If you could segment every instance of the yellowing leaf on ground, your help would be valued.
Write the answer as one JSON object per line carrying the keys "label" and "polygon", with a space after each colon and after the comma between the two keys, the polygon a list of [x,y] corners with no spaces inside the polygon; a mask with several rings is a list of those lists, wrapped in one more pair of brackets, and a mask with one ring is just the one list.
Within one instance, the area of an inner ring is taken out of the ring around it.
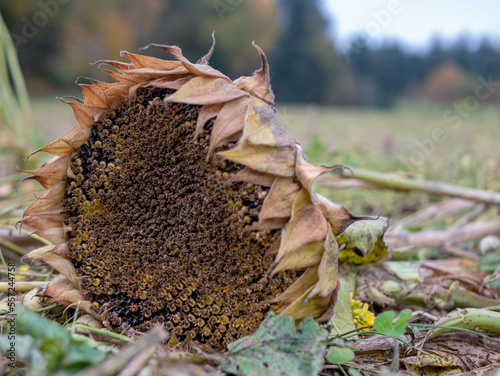
{"label": "yellowing leaf on ground", "polygon": [[[386,217],[381,217],[376,220],[362,220],[354,223],[347,228],[344,233],[337,238],[337,241],[341,250],[339,254],[339,260],[345,260],[354,265],[361,265],[389,257],[389,251],[383,240],[383,236],[389,225],[389,221]],[[342,245],[344,245],[342,250]]]}

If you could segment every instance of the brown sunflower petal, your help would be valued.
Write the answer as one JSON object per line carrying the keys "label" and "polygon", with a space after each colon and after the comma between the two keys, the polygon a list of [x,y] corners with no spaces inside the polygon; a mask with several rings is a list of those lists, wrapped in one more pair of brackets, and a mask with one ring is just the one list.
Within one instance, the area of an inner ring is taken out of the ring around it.
{"label": "brown sunflower petal", "polygon": [[245,120],[249,106],[249,99],[247,95],[242,97],[225,103],[217,117],[211,134],[209,150],[208,151],[208,156],[211,156],[214,150],[221,145],[227,140],[230,141],[234,141],[233,137],[239,135],[243,131],[245,124]]}
{"label": "brown sunflower petal", "polygon": [[66,243],[62,243],[55,246],[50,252],[56,254],[65,259],[70,259],[69,254],[69,248],[67,244]]}
{"label": "brown sunflower petal", "polygon": [[217,116],[220,111],[224,105],[224,103],[218,103],[214,104],[204,105],[201,109],[198,116],[196,128],[194,136],[194,139],[197,139],[203,130],[203,128],[207,121]]}
{"label": "brown sunflower petal", "polygon": [[49,241],[54,244],[59,244],[63,243],[67,241],[67,237],[63,228],[64,227],[57,227],[59,228],[54,228],[43,230],[36,231],[35,234]]}
{"label": "brown sunflower petal", "polygon": [[227,102],[246,95],[246,93],[230,83],[222,79],[204,76],[200,76],[192,79],[185,85],[175,93],[165,98],[166,101],[173,102],[177,102],[198,105],[214,104]]}
{"label": "brown sunflower petal", "polygon": [[106,104],[105,108],[115,108],[119,106],[124,97],[128,92],[129,88],[128,86],[120,83],[106,83],[96,80],[91,80],[92,83],[101,90],[102,96]]}
{"label": "brown sunflower petal", "polygon": [[328,231],[324,246],[324,252],[321,261],[317,270],[319,280],[307,297],[305,301],[306,302],[315,296],[325,297],[330,295],[334,291],[337,286],[338,280],[338,255],[339,251],[337,243],[329,224],[328,226]]}
{"label": "brown sunflower petal", "polygon": [[295,147],[278,147],[259,146],[248,144],[243,144],[229,150],[217,153],[221,157],[246,166],[257,171],[274,175],[287,177],[294,176],[295,172]]}
{"label": "brown sunflower petal", "polygon": [[22,220],[23,224],[37,229],[44,230],[56,227],[62,227],[62,222],[64,218],[62,204],[58,204],[60,205],[55,205],[43,211],[37,213],[29,217]]}
{"label": "brown sunflower petal", "polygon": [[331,300],[331,296],[323,297],[316,296],[310,299],[306,302],[304,302],[306,298],[309,294],[313,287],[311,287],[303,293],[299,298],[289,305],[278,312],[282,314],[287,314],[293,316],[297,320],[301,320],[311,315],[315,318],[319,317],[327,310]]}
{"label": "brown sunflower petal", "polygon": [[241,89],[247,92],[264,101],[269,104],[273,104],[275,98],[271,88],[269,71],[269,67],[267,59],[264,53],[260,47],[252,41],[252,45],[258,50],[262,61],[262,67],[254,73],[252,77],[243,76],[234,81],[234,84],[238,86]]}
{"label": "brown sunflower petal", "polygon": [[54,245],[49,245],[37,249],[27,254],[24,258],[31,259],[37,259],[41,260],[54,268],[67,278],[75,284],[77,280],[77,276],[76,271],[71,261],[60,256],[60,255],[51,251],[56,247]]}
{"label": "brown sunflower petal", "polygon": [[260,231],[271,230],[280,229],[284,228],[287,224],[288,222],[288,218],[271,218],[257,223],[249,227],[246,231]]}
{"label": "brown sunflower petal", "polygon": [[82,128],[78,126],[77,132],[71,137],[69,138],[65,138],[63,134],[59,140],[67,144],[71,149],[76,150],[86,142],[89,138],[91,136],[92,130],[91,128]]}
{"label": "brown sunflower petal", "polygon": [[203,64],[195,64],[191,63],[188,59],[183,56],[181,48],[177,46],[168,45],[150,44],[144,48],[155,47],[165,50],[180,61],[181,61],[185,68],[191,73],[198,76],[206,76],[219,78],[223,79],[228,82],[232,82],[227,76],[207,65]]}
{"label": "brown sunflower petal", "polygon": [[328,227],[325,218],[320,210],[312,203],[308,191],[303,188],[296,197],[293,206],[292,215],[290,221],[282,233],[282,240],[278,254],[276,258],[278,264],[287,254],[301,249],[311,243],[320,243],[322,246],[327,235]]}
{"label": "brown sunflower petal", "polygon": [[305,270],[303,274],[286,290],[279,296],[272,300],[272,302],[277,302],[289,304],[293,302],[302,296],[305,290],[308,290],[318,282],[318,266],[311,266]]}
{"label": "brown sunflower petal", "polygon": [[58,302],[69,307],[75,308],[79,306],[81,310],[89,313],[102,322],[103,318],[96,314],[90,302],[84,299],[82,292],[77,288],[75,287],[74,283],[66,278],[62,275],[57,275],[46,287],[44,294],[53,298],[49,302]]}
{"label": "brown sunflower petal", "polygon": [[106,99],[102,89],[94,84],[76,84],[82,91],[84,103],[92,106],[101,107],[105,108],[108,107]]}
{"label": "brown sunflower petal", "polygon": [[34,179],[38,181],[44,188],[48,188],[62,181],[66,176],[67,169],[72,155],[61,156],[63,157],[56,156],[52,158],[48,161],[43,164],[39,169],[26,171],[21,170],[26,173],[34,175]]}
{"label": "brown sunflower petal", "polygon": [[56,140],[52,142],[45,146],[38,149],[32,153],[26,158],[28,158],[37,153],[43,151],[51,154],[55,156],[62,156],[66,155],[70,153],[74,150],[73,147],[69,146],[67,141],[64,140],[73,138],[77,133],[81,131],[82,128],[78,125],[72,128],[68,131],[67,131]]}
{"label": "brown sunflower petal", "polygon": [[[315,179],[321,175],[325,173],[330,172],[337,170],[347,168],[343,165],[338,165],[328,166],[322,165],[318,166],[314,166],[310,164],[305,161],[305,156],[300,146],[297,144],[297,154],[296,175],[299,180],[304,187],[311,193],[312,191],[312,185]],[[313,196],[313,202],[315,201]]]}
{"label": "brown sunflower petal", "polygon": [[128,75],[123,73],[117,72],[99,67],[99,69],[103,72],[108,74],[115,79],[128,87],[143,83],[144,80],[143,80],[142,76],[135,75]]}
{"label": "brown sunflower petal", "polygon": [[272,108],[264,102],[254,97],[251,97],[247,115],[245,121],[245,125],[243,133],[238,144],[249,143],[253,145],[258,145],[276,147],[285,147],[283,146],[293,147],[298,142],[288,133]]}
{"label": "brown sunflower petal", "polygon": [[325,218],[330,225],[332,231],[335,236],[337,236],[344,232],[347,227],[353,223],[360,220],[369,220],[376,219],[375,217],[367,216],[355,216],[348,210],[344,206],[335,203],[321,195],[317,194],[316,196],[318,200],[316,206],[323,214]]}
{"label": "brown sunflower petal", "polygon": [[277,179],[275,175],[265,173],[254,170],[248,167],[241,170],[236,174],[231,177],[227,182],[244,182],[259,185],[265,187],[271,187],[275,180]]}
{"label": "brown sunflower petal", "polygon": [[104,64],[109,65],[115,68],[119,71],[122,72],[137,68],[133,65],[134,64],[122,62],[114,60],[102,59],[104,60],[99,60],[92,64],[93,65],[100,65]]}
{"label": "brown sunflower petal", "polygon": [[281,236],[280,236],[266,252],[264,255],[264,258],[270,255],[277,254],[281,240]]}
{"label": "brown sunflower petal", "polygon": [[263,203],[259,216],[259,221],[262,222],[272,218],[287,218],[291,217],[293,204],[297,196],[302,188],[300,184],[296,182],[294,177],[277,177],[273,183]]}
{"label": "brown sunflower petal", "polygon": [[196,62],[199,64],[208,65],[210,59],[214,51],[216,43],[215,34],[215,30],[212,34],[212,44],[208,52]]}
{"label": "brown sunflower petal", "polygon": [[87,128],[91,128],[95,125],[95,121],[108,109],[106,108],[91,106],[82,103],[76,102],[62,102],[69,104],[72,108],[76,119],[78,123],[82,129]]}
{"label": "brown sunflower petal", "polygon": [[60,203],[65,196],[67,183],[65,181],[61,181],[51,187],[47,190],[38,198],[32,203],[29,206],[24,212],[24,216],[32,215],[37,212],[40,212]]}
{"label": "brown sunflower petal", "polygon": [[121,51],[119,56],[126,56],[136,69],[144,68],[148,68],[157,70],[170,71],[183,65],[180,61],[171,61],[149,56],[136,54],[125,51]]}
{"label": "brown sunflower petal", "polygon": [[190,81],[193,77],[189,75],[190,76],[175,75],[177,76],[166,77],[160,78],[156,80],[149,82],[150,86],[161,88],[166,88],[171,89],[178,90],[183,87],[186,83]]}
{"label": "brown sunflower petal", "polygon": [[[320,263],[324,250],[324,241],[316,241],[314,242],[310,242],[298,249],[295,249],[287,253],[278,260],[280,261],[275,261],[276,265],[272,271],[271,276],[275,276],[278,272],[286,270],[302,270]],[[283,244],[283,237],[282,242]]]}

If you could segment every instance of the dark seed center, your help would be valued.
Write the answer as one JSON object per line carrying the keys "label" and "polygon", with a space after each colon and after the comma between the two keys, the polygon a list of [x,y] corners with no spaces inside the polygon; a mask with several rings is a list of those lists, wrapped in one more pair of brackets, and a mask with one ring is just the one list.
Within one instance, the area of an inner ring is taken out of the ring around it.
{"label": "dark seed center", "polygon": [[65,202],[66,224],[71,227],[69,245],[71,257],[75,265],[87,298],[94,303],[99,313],[107,312],[109,325],[118,330],[130,326],[142,331],[162,321],[181,340],[188,338],[209,344],[216,349],[222,349],[228,343],[255,330],[268,310],[277,308],[268,302],[292,284],[293,273],[282,274],[270,281],[262,276],[273,258],[264,258],[264,253],[278,238],[277,231],[245,232],[257,219],[267,188],[244,183],[225,184],[228,178],[240,170],[242,166],[216,157],[206,160],[212,122],[207,123],[205,131],[198,140],[193,141],[193,134],[200,107],[173,103],[165,105],[162,99],[172,91],[149,88],[139,92],[135,104],[128,106],[128,98],[122,107],[109,114],[93,128],[91,137],[81,148],[70,164],[75,178],[70,177]]}

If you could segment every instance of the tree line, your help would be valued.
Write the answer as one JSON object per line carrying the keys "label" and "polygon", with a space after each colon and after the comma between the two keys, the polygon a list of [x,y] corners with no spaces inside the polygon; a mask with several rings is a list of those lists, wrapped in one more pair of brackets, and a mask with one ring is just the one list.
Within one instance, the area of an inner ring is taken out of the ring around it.
{"label": "tree line", "polygon": [[[252,39],[264,49],[270,62],[272,83],[278,102],[311,103],[360,106],[390,106],[402,99],[426,99],[434,101],[451,102],[473,94],[479,80],[494,80],[500,77],[500,49],[485,37],[474,49],[463,36],[447,47],[436,39],[427,53],[411,53],[396,42],[388,42],[377,48],[369,48],[361,36],[354,39],[346,52],[340,52],[332,35],[332,21],[328,18],[320,0],[153,0],[140,2],[132,0],[85,1],[63,0],[39,0],[35,2],[0,2],[0,11],[16,44],[22,67],[31,91],[37,93],[68,91],[76,76],[88,76],[106,79],[90,62],[99,60],[120,58],[119,50],[136,51],[149,43],[176,44],[183,48],[185,55],[194,61],[205,53],[211,43],[211,32],[215,31],[218,46],[210,63],[233,78],[248,74],[260,66],[258,55],[251,45]],[[494,93],[487,100],[500,102],[500,93]],[[161,51],[147,50],[148,54],[165,57]]]}

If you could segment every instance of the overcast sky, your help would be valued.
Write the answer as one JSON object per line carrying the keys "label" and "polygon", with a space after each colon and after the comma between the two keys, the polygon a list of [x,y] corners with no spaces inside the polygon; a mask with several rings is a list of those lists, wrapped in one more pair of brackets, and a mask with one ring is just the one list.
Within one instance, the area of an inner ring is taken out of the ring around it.
{"label": "overcast sky", "polygon": [[410,48],[414,50],[425,50],[433,36],[439,35],[445,39],[451,40],[462,34],[466,33],[476,40],[483,35],[489,35],[496,44],[500,46],[500,1],[495,0],[363,0],[324,0],[334,19],[334,34],[338,42],[338,47],[344,49],[354,33],[358,32],[364,35],[368,43],[375,45],[383,38],[396,38],[402,41]]}

